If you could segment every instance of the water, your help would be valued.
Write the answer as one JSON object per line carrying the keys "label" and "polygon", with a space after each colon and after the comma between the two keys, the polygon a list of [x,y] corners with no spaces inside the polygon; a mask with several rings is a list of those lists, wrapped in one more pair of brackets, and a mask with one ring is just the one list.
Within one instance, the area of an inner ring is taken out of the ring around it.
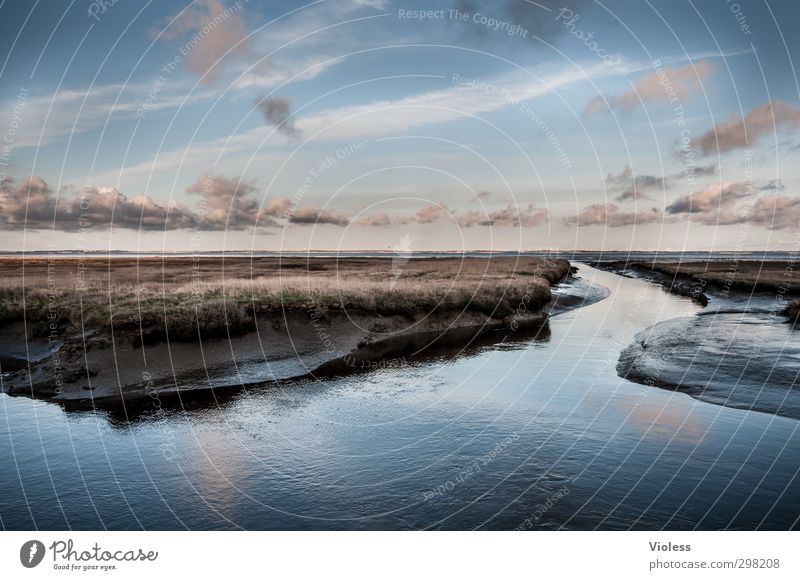
{"label": "water", "polygon": [[702,400],[737,408],[760,411],[800,419],[800,330],[769,312],[755,311],[748,308],[720,312],[708,311],[696,316],[673,319],[654,326],[638,334],[632,345],[622,352],[620,370],[626,378],[647,384],[658,384],[676,388]]}
{"label": "water", "polygon": [[679,393],[632,383],[618,377],[615,368],[620,353],[640,330],[664,320],[695,314],[700,307],[650,284],[581,266],[581,276],[612,291],[607,300],[554,317],[538,339],[478,348],[461,354],[363,374],[278,388],[249,389],[225,400],[198,402],[183,409],[141,415],[129,423],[103,413],[66,413],[56,405],[2,395],[0,429],[0,524],[7,529],[513,529],[722,529],[785,529],[798,526],[800,511],[800,435],[796,419],[714,405]]}

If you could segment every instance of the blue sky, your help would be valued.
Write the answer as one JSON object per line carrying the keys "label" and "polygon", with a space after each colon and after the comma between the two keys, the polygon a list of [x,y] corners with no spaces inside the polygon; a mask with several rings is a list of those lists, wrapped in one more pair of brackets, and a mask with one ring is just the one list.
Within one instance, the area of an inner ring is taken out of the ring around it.
{"label": "blue sky", "polygon": [[790,27],[800,13],[798,2],[554,2],[456,0],[438,3],[377,0],[302,3],[217,0],[136,3],[38,0],[0,3],[0,100],[3,104],[0,217],[0,249],[392,249],[402,242],[414,249],[795,249],[800,215],[798,180],[800,93],[795,68],[799,40]]}

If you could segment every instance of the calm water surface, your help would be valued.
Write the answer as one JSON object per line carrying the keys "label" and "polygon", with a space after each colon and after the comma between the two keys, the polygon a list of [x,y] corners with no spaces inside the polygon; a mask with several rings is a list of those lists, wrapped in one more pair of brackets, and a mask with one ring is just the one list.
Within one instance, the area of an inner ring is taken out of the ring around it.
{"label": "calm water surface", "polygon": [[57,405],[4,396],[0,400],[0,526],[9,529],[476,529],[594,529],[789,528],[798,526],[800,511],[800,423],[794,419],[718,406],[682,394],[627,382],[615,374],[619,354],[639,331],[658,322],[695,313],[700,307],[650,284],[581,266],[581,276],[612,291],[607,300],[554,317],[540,339],[475,349],[454,358],[443,358],[360,375],[277,388],[250,389],[224,401],[197,403],[185,409],[146,413],[129,422],[101,413],[66,413]]}

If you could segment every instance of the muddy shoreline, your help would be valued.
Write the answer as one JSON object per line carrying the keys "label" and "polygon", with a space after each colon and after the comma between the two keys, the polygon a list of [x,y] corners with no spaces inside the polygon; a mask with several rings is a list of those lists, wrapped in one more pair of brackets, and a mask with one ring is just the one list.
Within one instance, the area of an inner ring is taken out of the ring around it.
{"label": "muddy shoreline", "polygon": [[671,274],[661,271],[651,265],[634,262],[596,262],[591,265],[602,270],[610,272],[626,277],[646,280],[662,287],[668,292],[689,298],[703,306],[707,305],[709,301],[708,297],[705,293],[707,289],[707,283],[690,276]]}
{"label": "muddy shoreline", "polygon": [[[712,273],[706,276],[681,271],[681,265],[642,264],[617,262],[602,264],[602,268],[627,277],[642,279],[661,286],[668,292],[689,298],[703,308],[694,315],[665,321],[639,332],[631,344],[620,353],[617,369],[618,376],[636,383],[684,393],[702,401],[743,410],[763,412],[793,418],[800,418],[800,332],[786,315],[784,305],[796,297],[796,287],[781,283],[782,272],[791,272],[789,265],[775,264],[766,269],[773,275],[748,280],[736,279],[735,273],[723,277],[718,275],[727,264],[690,265],[688,269]],[[747,270],[760,270],[761,264],[747,264]]]}

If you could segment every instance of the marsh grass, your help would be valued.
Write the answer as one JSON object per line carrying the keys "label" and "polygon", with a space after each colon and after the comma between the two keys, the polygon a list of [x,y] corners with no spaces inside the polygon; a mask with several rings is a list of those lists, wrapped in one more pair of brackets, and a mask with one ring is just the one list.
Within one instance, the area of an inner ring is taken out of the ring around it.
{"label": "marsh grass", "polygon": [[472,311],[498,318],[509,316],[525,303],[527,310],[539,310],[550,298],[550,286],[569,273],[569,262],[530,258],[412,259],[401,268],[393,267],[390,258],[307,259],[293,258],[84,258],[0,258],[0,323],[26,319],[34,333],[46,333],[54,326],[76,330],[113,328],[115,332],[132,332],[149,341],[167,338],[178,340],[243,333],[253,329],[255,318],[277,312],[318,310],[323,312],[340,310],[379,315],[400,315],[412,318],[432,312]]}
{"label": "marsh grass", "polygon": [[683,262],[633,263],[632,266],[644,268],[670,275],[684,275],[719,287],[747,291],[777,292],[800,296],[800,270],[796,271],[794,261],[765,260],[760,261],[713,260],[715,261]]}

